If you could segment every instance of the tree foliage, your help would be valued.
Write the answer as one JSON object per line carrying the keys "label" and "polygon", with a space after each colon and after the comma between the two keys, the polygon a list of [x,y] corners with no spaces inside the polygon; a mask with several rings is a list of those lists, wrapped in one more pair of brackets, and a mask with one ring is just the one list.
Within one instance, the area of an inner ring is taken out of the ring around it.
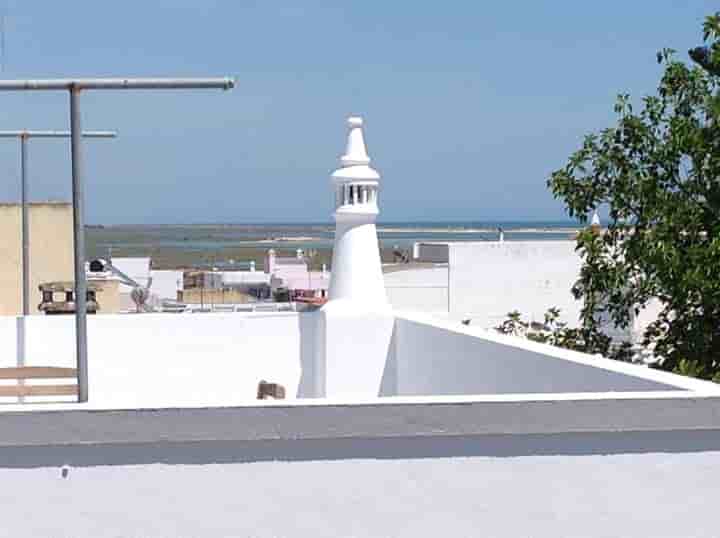
{"label": "tree foliage", "polygon": [[[591,340],[588,340],[588,332],[582,328],[575,328],[569,327],[560,318],[561,310],[555,306],[545,312],[543,322],[531,321],[524,319],[522,314],[516,310],[508,313],[506,319],[494,329],[502,334],[523,337],[536,342],[544,343],[567,349],[588,353],[600,354],[605,357],[628,361],[632,360],[637,355],[629,342],[614,342],[607,336],[600,331],[593,335]],[[637,360],[643,360],[638,355]]]}
{"label": "tree foliage", "polygon": [[615,108],[618,117],[616,126],[589,135],[563,168],[553,173],[547,183],[555,196],[563,201],[570,216],[586,223],[588,214],[598,207],[608,207],[610,220],[605,234],[580,233],[576,245],[583,259],[581,274],[572,291],[585,302],[580,321],[589,350],[602,347],[597,314],[604,310],[618,326],[627,327],[631,312],[643,307],[653,296],[660,300],[663,310],[644,335],[644,344],[654,348],[662,368],[720,381],[720,92],[720,13],[707,18],[702,31],[706,45],[689,51],[694,65],[677,60],[675,50],[665,49],[658,53],[658,62],[665,68],[656,95],[646,96],[636,111],[628,94],[619,95]]}

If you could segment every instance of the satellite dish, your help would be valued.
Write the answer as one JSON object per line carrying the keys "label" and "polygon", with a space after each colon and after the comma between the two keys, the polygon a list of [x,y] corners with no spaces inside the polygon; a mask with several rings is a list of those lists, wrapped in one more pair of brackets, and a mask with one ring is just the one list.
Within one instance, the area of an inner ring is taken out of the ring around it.
{"label": "satellite dish", "polygon": [[90,272],[104,272],[105,270],[105,261],[101,259],[95,259],[90,262],[89,267]]}

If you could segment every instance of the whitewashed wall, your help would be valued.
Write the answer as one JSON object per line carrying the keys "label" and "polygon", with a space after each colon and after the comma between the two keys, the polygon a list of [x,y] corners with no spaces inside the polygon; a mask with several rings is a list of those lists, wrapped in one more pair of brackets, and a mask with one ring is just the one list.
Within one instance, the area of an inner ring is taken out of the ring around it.
{"label": "whitewashed wall", "polygon": [[[262,379],[283,384],[290,399],[296,396],[301,376],[301,359],[313,352],[301,338],[301,313],[243,314],[239,313],[217,314],[176,314],[110,315],[88,317],[88,362],[91,405],[101,407],[193,406],[230,405],[255,399],[258,382]],[[25,366],[74,366],[74,318],[70,316],[34,316],[27,320]],[[0,366],[17,366],[17,322],[15,317],[0,317]]]}
{"label": "whitewashed wall", "polygon": [[571,241],[539,241],[535,242],[510,242],[452,243],[449,250],[450,262],[450,312],[455,317],[470,317],[474,326],[495,327],[513,310],[518,310],[533,320],[541,321],[546,310],[551,307],[560,307],[564,321],[576,324],[582,304],[573,298],[570,289],[578,277],[581,264],[580,258],[575,252],[575,243]]}
{"label": "whitewashed wall", "polygon": [[388,299],[391,305],[398,310],[444,313],[448,313],[448,266],[437,266],[435,267],[413,267],[387,272],[383,275]]}
{"label": "whitewashed wall", "polygon": [[388,361],[381,391],[382,395],[433,395],[600,392],[615,391],[678,390],[677,386],[662,381],[667,374],[628,364],[543,345],[519,338],[495,334],[477,328],[465,327],[449,322],[398,317],[395,324],[394,353]]}
{"label": "whitewashed wall", "polygon": [[[530,242],[505,242],[449,243],[450,273],[448,280],[450,284],[450,314],[454,319],[470,318],[473,325],[492,329],[506,319],[508,313],[516,309],[531,321],[543,321],[545,312],[553,306],[561,309],[561,319],[571,326],[577,326],[582,305],[581,301],[575,300],[570,291],[580,274],[581,259],[575,248],[575,241],[534,241]],[[631,323],[628,329],[613,328],[611,322],[607,322],[606,332],[614,338],[640,341],[647,326],[656,320],[662,306],[658,300],[652,300],[636,315],[631,311]],[[430,311],[423,308],[417,308],[421,311]]]}
{"label": "whitewashed wall", "polygon": [[[328,341],[322,339],[319,312],[250,314],[252,313],[107,315],[88,317],[90,408],[119,408],[229,406],[255,401],[257,383],[262,379],[284,385],[287,398],[327,396],[342,399],[357,394],[359,385],[375,387],[368,396],[382,396],[626,391],[674,389],[678,387],[657,377],[663,373],[538,344],[522,339],[502,336],[479,328],[405,313],[387,321],[389,345],[369,352],[365,342],[377,347],[378,338],[372,322],[364,330],[366,319],[342,318],[350,324],[339,332],[331,330],[332,341],[344,351],[330,364],[321,351]],[[27,319],[25,366],[74,366],[74,318],[70,316],[35,316]],[[0,317],[0,366],[19,366],[18,348],[19,320],[13,317]],[[28,402],[67,400],[71,398],[35,397]]]}
{"label": "whitewashed wall", "polygon": [[388,300],[393,307],[398,310],[417,311],[432,313],[441,313],[446,314],[448,310],[448,298],[447,287],[427,287],[429,286],[407,287],[396,286],[386,288]]}

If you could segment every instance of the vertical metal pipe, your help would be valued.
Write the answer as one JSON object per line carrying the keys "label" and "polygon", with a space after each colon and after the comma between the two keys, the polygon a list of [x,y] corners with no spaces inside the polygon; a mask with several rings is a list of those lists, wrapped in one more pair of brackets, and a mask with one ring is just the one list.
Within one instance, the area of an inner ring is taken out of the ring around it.
{"label": "vertical metal pipe", "polygon": [[23,308],[23,316],[29,315],[29,282],[30,278],[29,271],[29,232],[28,201],[27,196],[28,192],[27,183],[27,135],[20,136],[21,150],[21,209],[22,243],[22,292],[23,298],[22,302]]}
{"label": "vertical metal pipe", "polygon": [[447,275],[447,304],[448,314],[452,313],[451,312],[451,276],[450,274],[451,268],[450,251],[450,247],[448,244],[448,252]]}
{"label": "vertical metal pipe", "polygon": [[87,338],[87,306],[86,297],[87,287],[85,269],[84,213],[84,202],[81,117],[79,105],[80,89],[72,85],[70,92],[71,161],[72,175],[74,235],[74,264],[75,298],[76,354],[78,385],[78,402],[88,402]]}
{"label": "vertical metal pipe", "polygon": [[[28,206],[27,167],[28,158],[27,151],[27,144],[28,136],[24,133],[20,138],[21,162],[20,161],[21,173],[21,222],[22,244],[22,316],[19,320],[18,326],[17,345],[17,366],[22,368],[26,364],[27,320],[26,318],[29,314],[29,283],[30,279],[29,270],[29,229]],[[18,403],[24,403],[24,396],[19,396]],[[19,385],[24,385],[24,380],[18,380]]]}

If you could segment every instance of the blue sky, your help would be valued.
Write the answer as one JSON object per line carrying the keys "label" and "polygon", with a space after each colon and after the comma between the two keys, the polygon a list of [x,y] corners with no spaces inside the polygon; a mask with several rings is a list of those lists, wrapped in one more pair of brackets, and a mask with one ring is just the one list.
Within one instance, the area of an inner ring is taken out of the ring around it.
{"label": "blue sky", "polygon": [[[239,84],[234,91],[154,92],[95,92],[82,95],[84,128],[120,130],[118,140],[87,141],[87,221],[94,223],[329,221],[332,209],[329,175],[343,149],[347,114],[362,114],[366,121],[366,137],[373,162],[382,175],[382,220],[434,220],[563,219],[565,213],[544,187],[549,173],[562,165],[586,133],[612,124],[614,95],[627,91],[637,98],[654,90],[660,72],[654,53],[665,45],[683,51],[699,43],[702,18],[718,8],[713,1],[616,1],[392,2],[177,0],[124,2],[0,0],[6,19],[5,79],[81,76],[235,76]],[[68,127],[67,96],[63,93],[0,93],[1,129]],[[31,186],[33,199],[70,199],[69,148],[64,141],[31,141]],[[0,199],[17,199],[19,178],[17,143],[0,139]]]}

